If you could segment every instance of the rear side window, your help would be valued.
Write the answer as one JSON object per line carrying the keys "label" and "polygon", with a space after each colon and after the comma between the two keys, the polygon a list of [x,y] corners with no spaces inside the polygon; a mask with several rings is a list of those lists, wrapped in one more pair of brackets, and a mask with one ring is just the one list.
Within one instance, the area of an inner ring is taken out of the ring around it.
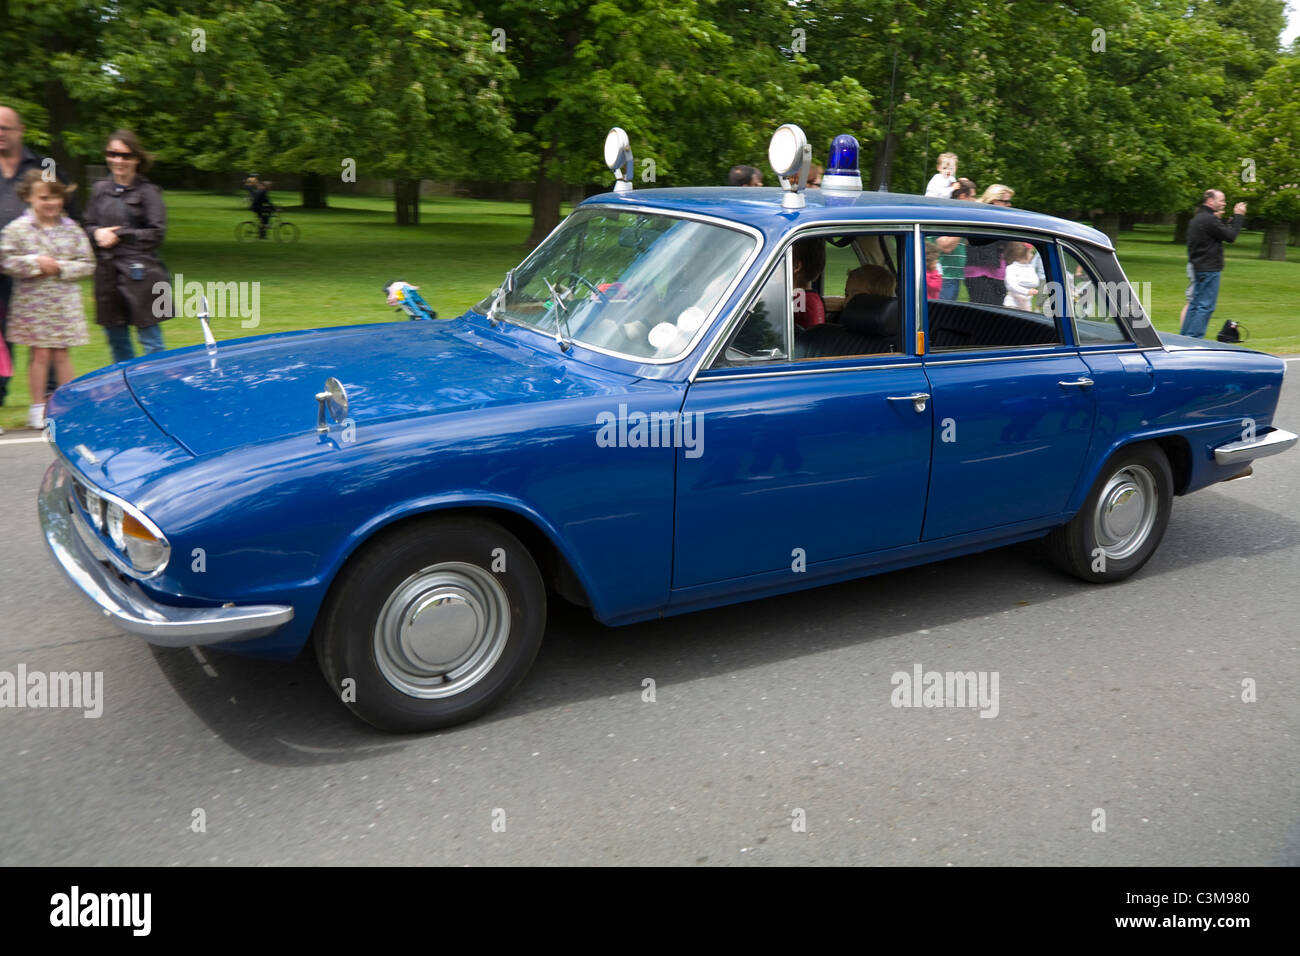
{"label": "rear side window", "polygon": [[1000,234],[995,235],[930,233],[925,235],[928,349],[934,351],[1030,347],[1061,345],[1059,297],[1051,295],[1051,264],[1053,243],[1048,239]]}

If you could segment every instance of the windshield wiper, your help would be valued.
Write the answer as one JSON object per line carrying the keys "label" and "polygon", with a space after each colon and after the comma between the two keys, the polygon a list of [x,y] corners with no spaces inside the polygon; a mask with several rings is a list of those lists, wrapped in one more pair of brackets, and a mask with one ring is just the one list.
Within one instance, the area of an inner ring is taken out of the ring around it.
{"label": "windshield wiper", "polygon": [[571,332],[568,325],[568,309],[554,285],[543,276],[542,280],[548,289],[557,307],[557,328],[555,338],[563,353],[571,350]]}
{"label": "windshield wiper", "polygon": [[490,323],[494,328],[502,319],[497,317],[503,310],[503,301],[505,296],[513,291],[513,278],[514,268],[507,272],[501,285],[497,290],[492,304],[488,311],[487,317]]}

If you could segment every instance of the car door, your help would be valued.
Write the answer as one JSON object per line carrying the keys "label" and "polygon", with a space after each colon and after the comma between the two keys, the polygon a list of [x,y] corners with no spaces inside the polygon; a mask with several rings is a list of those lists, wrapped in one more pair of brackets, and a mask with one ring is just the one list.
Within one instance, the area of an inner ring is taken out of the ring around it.
{"label": "car door", "polygon": [[[898,352],[866,352],[883,344],[832,326],[825,330],[821,355],[802,354],[792,320],[791,258],[788,245],[754,296],[742,306],[724,347],[688,388],[682,412],[705,439],[694,455],[678,450],[673,583],[675,590],[770,573],[815,572],[819,564],[917,543],[920,537],[931,442],[929,402],[912,398],[926,393],[926,380],[918,359],[905,344],[902,316],[910,313],[911,295],[898,302]],[[898,250],[911,250],[908,234],[895,243]]]}
{"label": "car door", "polygon": [[[1096,410],[1094,380],[1071,340],[1060,293],[1060,270],[1054,243],[1042,236],[968,232],[957,234],[970,245],[966,272],[971,276],[973,261],[986,265],[976,283],[966,282],[957,300],[927,299],[925,370],[932,396],[934,421],[931,474],[923,536],[927,541],[1023,523],[1062,513],[1079,478],[1092,435]],[[1004,280],[1003,301],[994,302],[996,283],[988,274],[1008,265],[1009,256],[1028,259],[1025,244],[1038,254],[1045,270],[1035,294],[1006,295],[1010,284],[1026,290],[1018,270],[1014,284]],[[941,239],[938,233],[926,237],[928,242]]]}

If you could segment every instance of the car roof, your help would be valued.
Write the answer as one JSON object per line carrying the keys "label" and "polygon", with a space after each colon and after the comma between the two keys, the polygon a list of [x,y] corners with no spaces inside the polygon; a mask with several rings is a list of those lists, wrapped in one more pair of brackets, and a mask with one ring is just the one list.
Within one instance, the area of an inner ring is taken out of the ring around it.
{"label": "car roof", "polygon": [[589,198],[582,203],[655,207],[667,211],[699,214],[728,220],[758,228],[770,238],[790,231],[793,227],[821,222],[918,222],[935,221],[1047,231],[1112,250],[1113,246],[1104,233],[1079,223],[1027,210],[961,200],[931,198],[919,195],[869,191],[846,192],[818,189],[805,190],[806,204],[801,210],[781,207],[782,190],[778,187],[696,187],[637,189],[623,193],[605,193]]}

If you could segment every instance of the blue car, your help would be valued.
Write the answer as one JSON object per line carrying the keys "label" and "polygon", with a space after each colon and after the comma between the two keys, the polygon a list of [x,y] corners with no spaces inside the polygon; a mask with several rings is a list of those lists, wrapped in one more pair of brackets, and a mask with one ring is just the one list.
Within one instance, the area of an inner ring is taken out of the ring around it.
{"label": "blue car", "polygon": [[[845,143],[819,190],[805,188],[809,151],[794,126],[771,150],[780,188],[630,189],[626,141],[607,151],[617,188],[582,204],[484,300],[457,318],[270,335],[179,350],[102,369],[62,387],[48,403],[56,456],[38,496],[47,544],[67,576],[121,629],[160,646],[211,646],[246,655],[294,657],[312,640],[325,678],[357,717],[390,731],[419,731],[468,721],[501,701],[530,669],[556,598],[585,606],[603,624],[619,625],[802,589],[1041,538],[1064,571],[1090,582],[1118,582],[1144,566],[1162,540],[1175,497],[1251,473],[1252,461],[1291,448],[1297,436],[1273,424],[1285,367],[1281,359],[1235,346],[1157,333],[1105,235],[1073,222],[981,203],[862,191]],[[940,292],[933,281],[935,256],[962,256],[965,279]]]}

